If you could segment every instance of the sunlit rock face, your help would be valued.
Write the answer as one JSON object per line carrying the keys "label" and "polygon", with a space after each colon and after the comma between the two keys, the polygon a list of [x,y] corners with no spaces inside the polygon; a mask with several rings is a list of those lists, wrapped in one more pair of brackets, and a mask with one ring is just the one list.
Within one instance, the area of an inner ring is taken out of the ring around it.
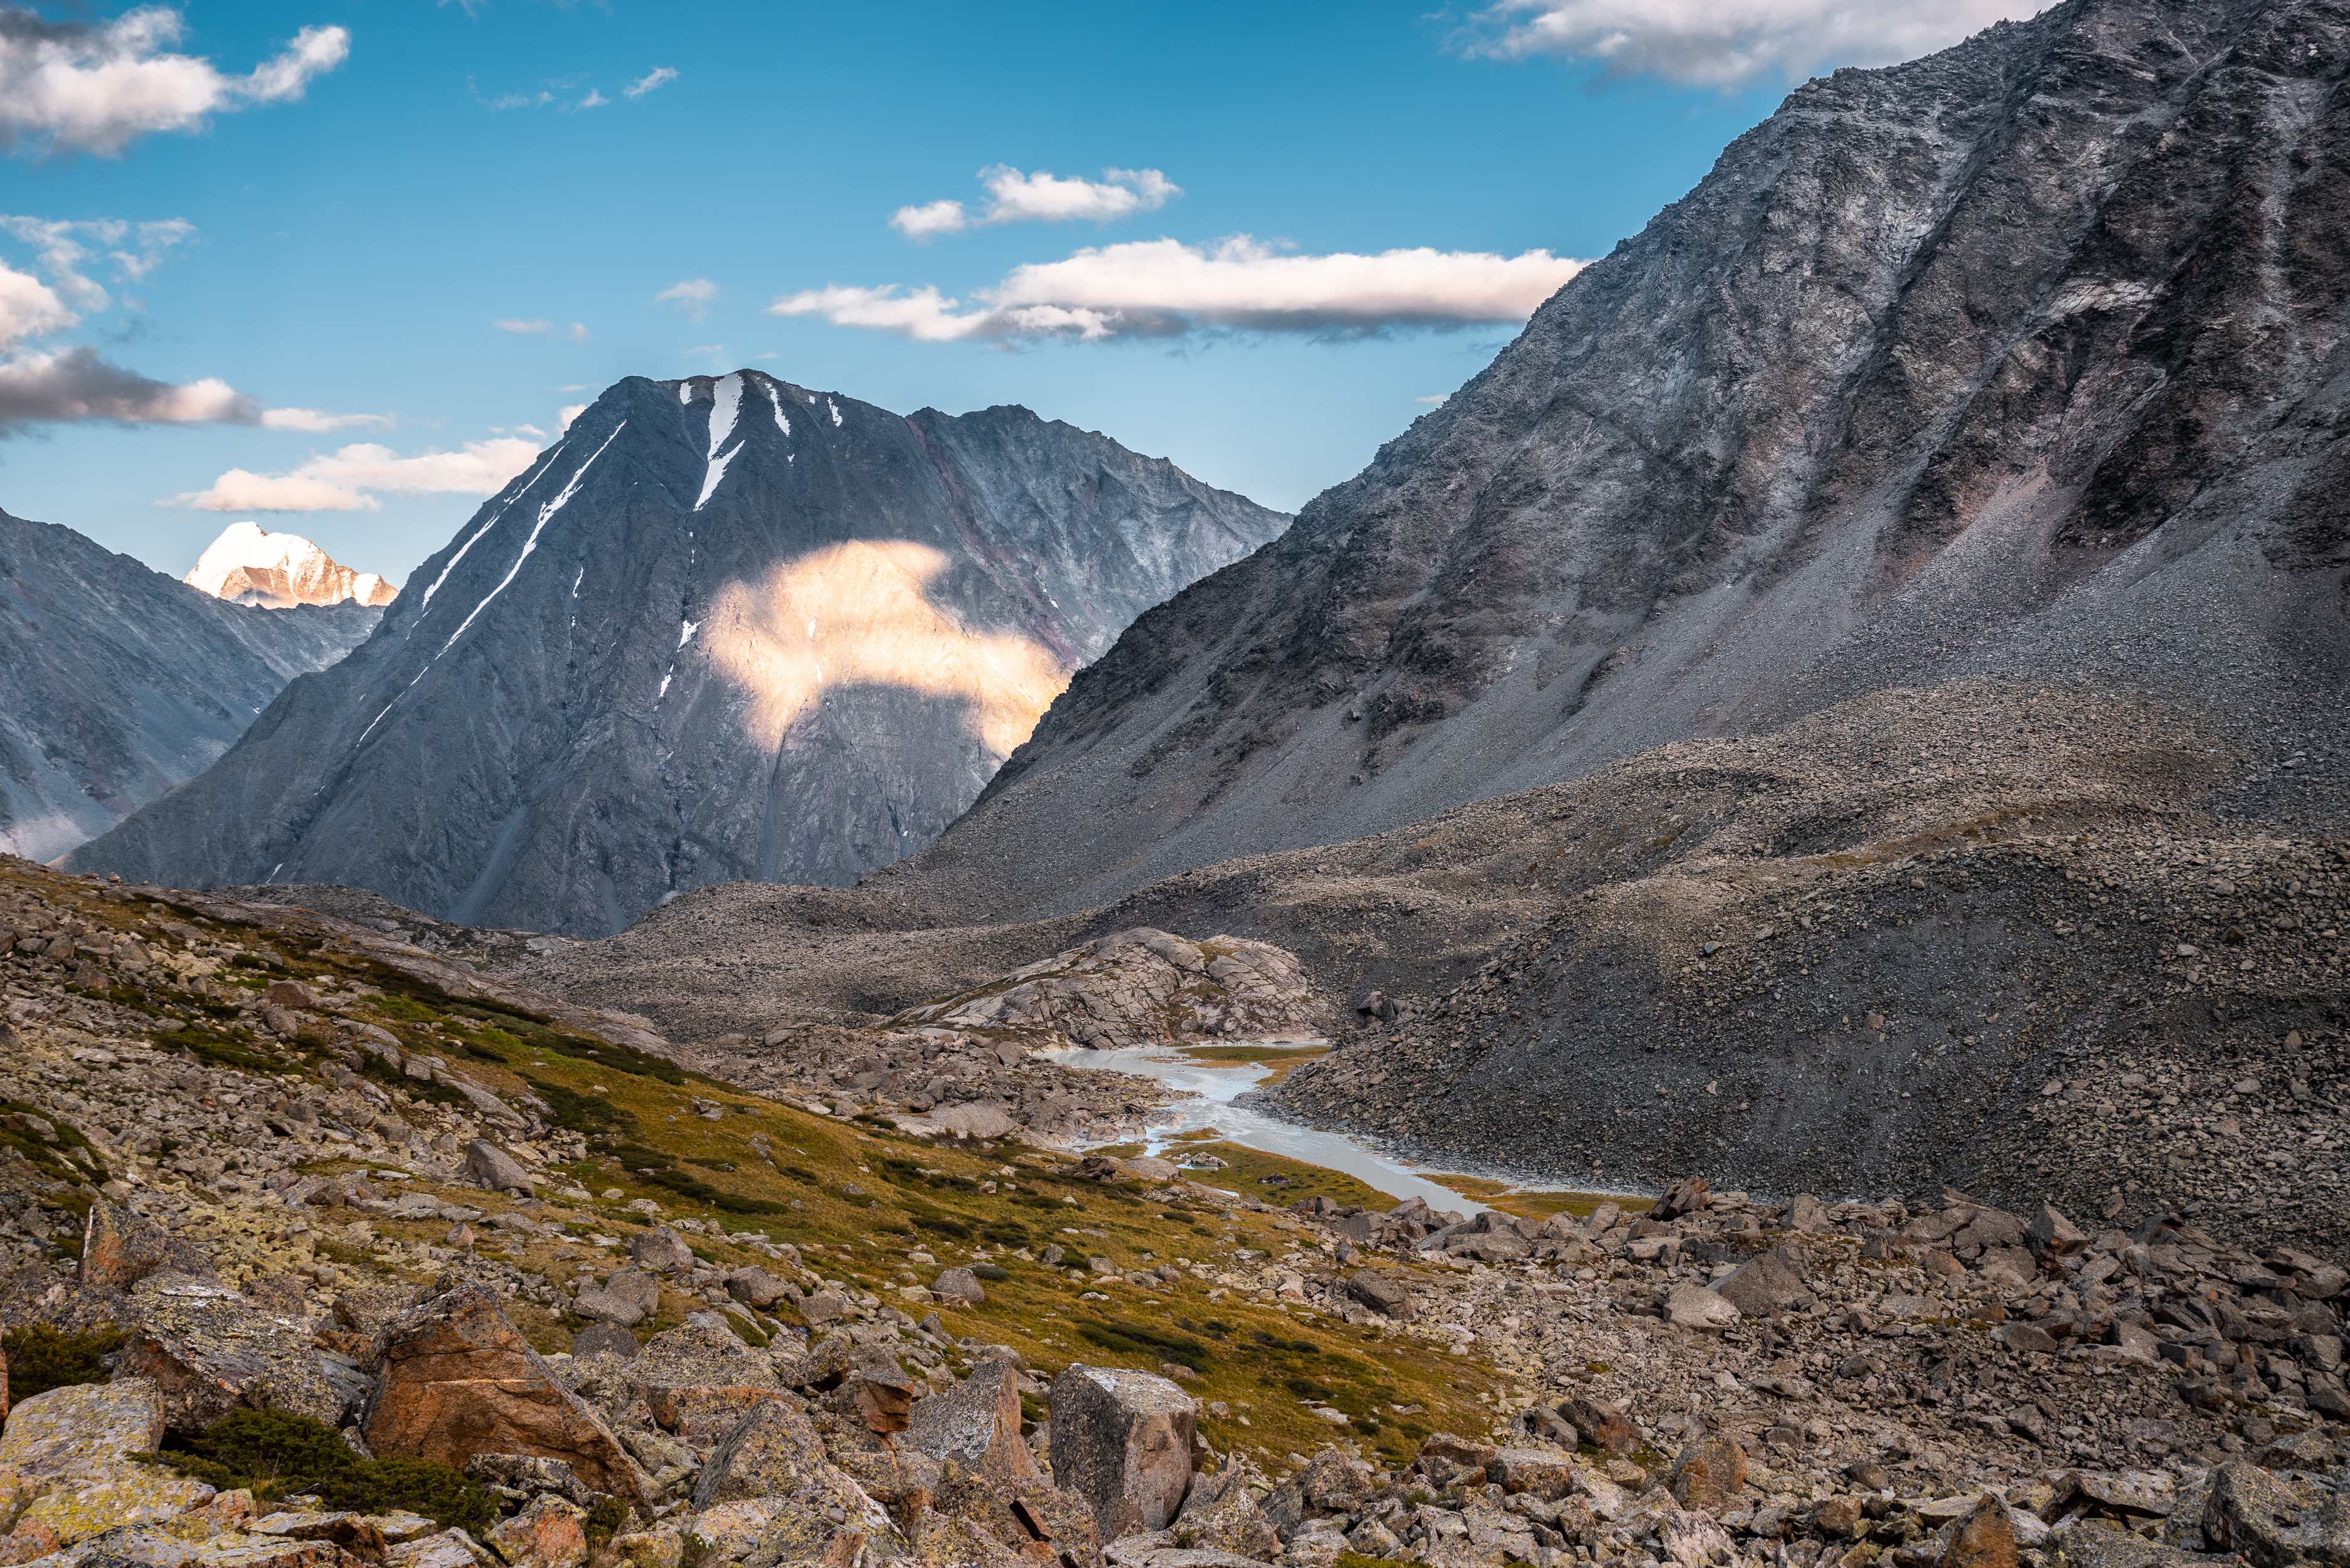
{"label": "sunlit rock face", "polygon": [[341,566],[312,541],[296,535],[265,531],[247,520],[229,525],[207,548],[183,582],[214,597],[249,606],[281,608],[300,605],[329,606],[351,601],[369,607],[389,604],[397,591],[379,575]]}
{"label": "sunlit rock face", "polygon": [[905,416],[746,371],[719,378],[620,381],[411,578],[373,639],[327,678],[296,684],[209,774],[80,852],[76,865],[196,886],[271,881],[352,883],[448,919],[589,935],[608,933],[679,890],[743,878],[840,886],[923,846],[969,805],[1071,679],[1142,611],[1277,535],[1288,519],[1088,432],[1014,408]]}

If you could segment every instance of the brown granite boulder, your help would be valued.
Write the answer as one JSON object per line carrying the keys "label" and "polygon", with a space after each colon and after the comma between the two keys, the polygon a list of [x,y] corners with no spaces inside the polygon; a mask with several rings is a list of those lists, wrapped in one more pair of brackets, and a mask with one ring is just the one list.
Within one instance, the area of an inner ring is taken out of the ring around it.
{"label": "brown granite boulder", "polygon": [[218,1279],[208,1258],[192,1244],[170,1235],[158,1225],[129,1209],[100,1199],[91,1203],[86,1220],[77,1281],[84,1285],[125,1290],[152,1274],[167,1272],[217,1284]]}
{"label": "brown granite boulder", "polygon": [[434,1459],[460,1469],[474,1455],[486,1452],[539,1455],[562,1459],[590,1487],[650,1509],[646,1479],[608,1427],[587,1404],[567,1391],[505,1316],[494,1292],[467,1283],[419,1305],[388,1330],[380,1381],[364,1426],[364,1438],[375,1455],[406,1455]]}
{"label": "brown granite boulder", "polygon": [[1748,1466],[1744,1451],[1732,1437],[1714,1433],[1695,1440],[1681,1450],[1667,1475],[1666,1483],[1675,1501],[1686,1510],[1719,1512],[1728,1506],[1745,1482]]}

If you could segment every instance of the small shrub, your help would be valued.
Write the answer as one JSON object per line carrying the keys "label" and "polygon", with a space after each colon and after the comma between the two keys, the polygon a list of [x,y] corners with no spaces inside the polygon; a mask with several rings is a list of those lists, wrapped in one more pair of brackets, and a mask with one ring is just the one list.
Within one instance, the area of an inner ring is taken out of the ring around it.
{"label": "small shrub", "polygon": [[6,1356],[8,1390],[11,1406],[55,1387],[106,1382],[111,1375],[106,1359],[123,1341],[120,1332],[66,1333],[49,1324],[34,1324],[8,1332],[0,1342]]}
{"label": "small shrub", "polygon": [[617,1497],[607,1494],[599,1496],[589,1511],[585,1524],[587,1542],[591,1549],[602,1548],[629,1521],[631,1511],[629,1505]]}
{"label": "small shrub", "polygon": [[1000,1282],[1007,1281],[1012,1277],[1009,1272],[998,1264],[992,1262],[981,1262],[972,1266],[972,1272],[976,1278],[990,1282]]}
{"label": "small shrub", "polygon": [[497,1495],[437,1461],[398,1456],[362,1460],[333,1428],[313,1419],[277,1412],[235,1411],[194,1438],[139,1459],[206,1481],[224,1490],[245,1487],[265,1500],[315,1492],[326,1509],[376,1513],[405,1509],[442,1524],[479,1533],[497,1520]]}

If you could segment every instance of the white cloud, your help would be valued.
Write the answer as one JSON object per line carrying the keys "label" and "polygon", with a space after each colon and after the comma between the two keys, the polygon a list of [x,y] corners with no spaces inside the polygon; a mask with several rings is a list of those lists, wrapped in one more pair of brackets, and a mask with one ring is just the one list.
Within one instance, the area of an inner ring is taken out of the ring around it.
{"label": "white cloud", "polygon": [[570,340],[576,342],[585,342],[589,340],[591,335],[588,329],[581,323],[574,321],[568,327],[565,335]]}
{"label": "white cloud", "polygon": [[49,21],[28,8],[0,9],[0,143],[52,154],[79,151],[116,157],[128,143],[148,133],[200,130],[211,115],[301,98],[311,78],[338,66],[348,54],[349,34],[340,26],[306,26],[281,54],[242,77],[224,75],[205,58],[171,52],[185,30],[182,14],[164,6],[141,5],[103,22]]}
{"label": "white cloud", "polygon": [[1447,253],[1423,248],[1366,254],[1286,255],[1251,236],[1240,235],[1203,247],[1165,239],[1081,250],[1064,262],[1023,265],[966,308],[933,288],[829,286],[783,297],[766,308],[780,317],[817,316],[835,325],[891,330],[924,341],[1064,337],[1096,340],[1138,336],[1178,336],[1201,327],[1348,335],[1409,326],[1448,327],[1480,322],[1521,322],[1586,265],[1537,249],[1512,258],[1488,253]]}
{"label": "white cloud", "polygon": [[507,437],[468,443],[457,452],[431,452],[406,458],[380,444],[364,443],[347,446],[280,474],[256,474],[243,469],[227,470],[205,491],[182,493],[164,503],[215,512],[369,511],[380,506],[375,493],[493,493],[536,460],[540,449],[533,441]]}
{"label": "white cloud", "polygon": [[394,421],[390,416],[366,414],[338,414],[300,408],[266,409],[260,416],[258,421],[264,429],[323,433],[355,426],[390,427]]}
{"label": "white cloud", "polygon": [[679,283],[653,296],[654,303],[672,303],[696,322],[704,319],[709,306],[720,293],[719,286],[708,279],[690,279]]}
{"label": "white cloud", "polygon": [[22,340],[70,327],[80,318],[51,288],[32,275],[0,265],[0,351],[11,350]]}
{"label": "white cloud", "polygon": [[1417,403],[1431,406],[1441,406],[1449,400],[1449,393],[1416,397],[1413,400]]}
{"label": "white cloud", "polygon": [[910,239],[923,242],[941,234],[955,233],[971,226],[972,219],[962,202],[951,199],[943,199],[929,203],[900,208],[889,220],[889,226],[897,229]]}
{"label": "white cloud", "polygon": [[585,403],[565,406],[559,410],[558,417],[559,428],[567,431],[578,416],[585,411],[590,405]]}
{"label": "white cloud", "polygon": [[261,413],[255,400],[214,377],[178,385],[156,381],[103,360],[93,348],[82,346],[54,353],[27,353],[0,365],[0,433],[9,433],[27,423],[97,421],[177,424],[207,422],[255,423]]}
{"label": "white cloud", "polygon": [[642,98],[678,78],[679,72],[671,67],[660,66],[624,89],[624,96],[629,99]]}
{"label": "white cloud", "polygon": [[608,106],[613,100],[604,98],[598,89],[591,88],[588,95],[573,107],[581,109]]}
{"label": "white cloud", "polygon": [[1511,58],[1547,54],[1596,63],[1612,77],[1650,76],[1683,85],[1733,88],[1767,74],[1795,80],[1826,66],[1884,66],[1950,47],[2000,20],[2032,17],[2043,7],[2033,0],[1504,0],[1479,16],[1464,43],[1470,53]]}
{"label": "white cloud", "polygon": [[979,178],[991,201],[975,218],[960,202],[950,199],[901,208],[889,219],[889,224],[911,240],[923,241],[981,224],[1082,220],[1104,223],[1159,208],[1181,191],[1157,170],[1106,169],[1102,182],[1060,178],[1042,170],[1027,175],[1005,164],[982,170]]}

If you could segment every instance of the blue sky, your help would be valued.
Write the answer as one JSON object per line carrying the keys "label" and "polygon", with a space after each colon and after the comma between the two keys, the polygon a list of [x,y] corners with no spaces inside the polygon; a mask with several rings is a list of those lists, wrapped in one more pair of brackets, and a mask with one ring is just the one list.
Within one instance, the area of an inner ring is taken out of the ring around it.
{"label": "blue sky", "polygon": [[[1695,25],[1636,0],[1516,0],[1500,11],[1433,16],[1421,5],[839,5],[391,0],[194,1],[177,12],[81,11],[78,33],[0,11],[0,130],[13,143],[0,177],[0,508],[72,527],[179,576],[223,525],[244,518],[315,538],[345,564],[400,580],[479,504],[481,490],[611,380],[757,368],[902,411],[1022,402],[1289,510],[1344,477],[1515,334],[1489,301],[1546,293],[1557,258],[1597,258],[1700,177],[1721,148],[1812,68],[1893,58],[1950,42],[2003,11],[1990,0],[1889,6],[1859,33],[1827,0],[1727,0]],[[179,99],[92,105],[74,73],[104,57],[150,69]],[[953,233],[893,213],[951,199],[966,219]],[[1333,268],[1317,258],[1423,248],[1434,254]]]}

